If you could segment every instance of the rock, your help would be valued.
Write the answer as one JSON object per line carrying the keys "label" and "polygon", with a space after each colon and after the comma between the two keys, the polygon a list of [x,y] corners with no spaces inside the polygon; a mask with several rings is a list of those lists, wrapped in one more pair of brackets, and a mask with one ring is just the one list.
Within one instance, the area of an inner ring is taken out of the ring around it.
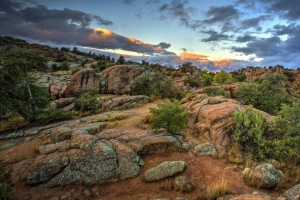
{"label": "rock", "polygon": [[228,134],[231,128],[234,124],[233,116],[233,112],[242,110],[242,106],[236,101],[232,99],[227,99],[223,97],[207,97],[207,95],[202,94],[198,95],[190,101],[182,105],[187,106],[187,111],[189,112],[189,116],[187,124],[188,130],[193,135],[202,143],[210,142],[214,145],[218,153],[224,154],[227,147],[230,143],[230,138]]}
{"label": "rock", "polygon": [[142,150],[140,153],[143,154],[158,154],[162,153],[171,152],[177,151],[181,149],[181,145],[179,141],[174,137],[170,135],[165,135],[167,136],[151,136],[146,138],[141,141],[143,149]]}
{"label": "rock", "polygon": [[274,199],[270,196],[262,193],[254,192],[253,194],[249,194],[235,195],[230,195],[218,198],[218,200],[272,200]]}
{"label": "rock", "polygon": [[69,98],[63,98],[53,101],[55,102],[57,107],[60,108],[62,108],[71,104],[72,104],[75,99],[75,97],[71,97]]}
{"label": "rock", "polygon": [[34,161],[34,159],[29,159],[31,160],[25,160],[21,161],[13,166],[13,168],[11,174],[11,180],[13,184],[17,183],[19,180],[23,180],[27,177],[23,177],[23,176],[27,169]]}
{"label": "rock", "polygon": [[137,176],[141,169],[141,167],[144,163],[142,159],[129,147],[116,140],[113,140],[113,142],[116,146],[116,153],[117,153],[119,169],[120,173],[120,177],[121,179],[132,178],[136,176]]}
{"label": "rock", "polygon": [[60,142],[52,144],[43,145],[39,147],[39,153],[42,154],[49,154],[54,152],[58,150],[62,151],[66,151],[69,150],[70,146],[69,141],[63,141],[61,142]]}
{"label": "rock", "polygon": [[87,134],[85,135],[79,135],[78,137],[70,139],[70,147],[72,148],[76,148],[80,149],[89,150],[93,148],[96,144],[98,141],[98,140],[95,136]]}
{"label": "rock", "polygon": [[283,193],[283,196],[287,198],[287,200],[300,200],[300,184],[296,185],[292,188],[288,190]]}
{"label": "rock", "polygon": [[26,172],[27,176],[27,181],[26,179],[27,184],[33,184],[42,183],[47,181],[54,176],[60,172],[64,167],[68,165],[69,161],[68,156],[64,153],[56,153],[46,156],[39,156],[35,159],[34,163],[30,165]]}
{"label": "rock", "polygon": [[166,161],[153,168],[150,169],[145,172],[145,181],[149,182],[152,181],[158,181],[168,177],[170,177],[180,173],[185,169],[187,165],[186,162],[182,161]]}
{"label": "rock", "polygon": [[79,71],[72,75],[69,83],[65,90],[64,96],[67,98],[68,97],[77,97],[81,94],[85,92],[92,91],[99,91],[100,78],[98,74],[97,75],[93,69],[83,69]]}
{"label": "rock", "polygon": [[276,187],[279,182],[282,175],[272,164],[268,163],[264,163],[257,166],[252,170],[248,168],[245,168],[244,172],[243,170],[243,175],[245,179],[254,179],[255,181],[255,183],[258,188],[267,189],[272,189]]}
{"label": "rock", "polygon": [[126,96],[124,95],[110,100],[103,103],[102,106],[102,110],[107,111],[118,110],[122,110],[130,108],[138,107],[144,104],[149,102],[149,97],[147,96],[142,95],[134,96]]}
{"label": "rock", "polygon": [[98,133],[105,128],[107,124],[102,122],[97,122],[99,123],[95,123],[85,124],[79,125],[73,128],[75,130],[80,132],[84,132],[86,131],[91,135],[96,135],[94,134]]}
{"label": "rock", "polygon": [[196,155],[216,155],[217,153],[215,146],[212,143],[208,142],[206,143],[200,144],[194,147],[194,149],[193,153]]}
{"label": "rock", "polygon": [[57,142],[70,139],[71,137],[72,130],[70,128],[62,126],[59,127],[55,128],[54,128],[50,130],[52,134],[51,139],[52,137],[52,141]]}
{"label": "rock", "polygon": [[131,94],[132,92],[133,83],[136,78],[143,74],[145,68],[133,66],[120,65],[116,65],[108,68],[100,72],[100,87],[99,89],[100,93],[107,94]]}
{"label": "rock", "polygon": [[90,197],[91,196],[91,192],[87,189],[86,188],[83,192],[86,197]]}
{"label": "rock", "polygon": [[187,177],[183,176],[179,176],[175,178],[174,187],[174,188],[176,191],[185,192],[187,193],[193,191],[194,189],[194,187],[192,183]]}

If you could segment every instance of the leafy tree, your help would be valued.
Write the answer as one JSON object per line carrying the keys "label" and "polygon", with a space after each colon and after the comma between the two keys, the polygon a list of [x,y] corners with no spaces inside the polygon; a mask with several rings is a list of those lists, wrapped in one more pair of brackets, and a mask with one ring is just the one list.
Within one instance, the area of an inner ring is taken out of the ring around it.
{"label": "leafy tree", "polygon": [[69,65],[67,61],[65,61],[59,66],[59,70],[70,70],[70,69]]}
{"label": "leafy tree", "polygon": [[241,145],[243,151],[250,154],[253,159],[259,161],[266,159],[267,150],[265,140],[266,142],[265,132],[267,128],[267,121],[265,117],[260,113],[252,108],[247,108],[242,112],[238,111],[234,113],[235,128],[234,130],[233,139]]}
{"label": "leafy tree", "polygon": [[229,73],[222,70],[222,71],[215,75],[213,80],[215,80],[213,81],[220,84],[224,84],[230,82],[232,79],[232,75]]}
{"label": "leafy tree", "polygon": [[124,56],[120,56],[118,60],[117,61],[118,64],[125,64],[126,62]]}
{"label": "leafy tree", "polygon": [[167,102],[158,104],[158,108],[150,108],[150,111],[153,116],[153,123],[151,124],[151,128],[155,129],[164,128],[168,131],[174,134],[180,133],[178,132],[186,128],[186,123],[188,118],[188,114],[185,110],[185,108],[181,105],[179,101],[175,100],[174,102]]}
{"label": "leafy tree", "polygon": [[212,76],[207,73],[205,73],[204,75],[203,73],[204,85],[205,86],[210,86],[212,84],[213,80]]}
{"label": "leafy tree", "polygon": [[1,110],[7,113],[10,112],[16,112],[22,116],[26,121],[30,122],[34,120],[35,115],[37,111],[44,108],[48,105],[50,98],[50,94],[43,90],[41,87],[34,85],[34,80],[31,76],[31,72],[36,71],[47,71],[47,64],[46,66],[47,58],[40,56],[35,52],[21,49],[16,50],[10,51],[0,57],[1,63],[3,67],[0,72],[0,83],[1,87],[0,94],[0,110]]}
{"label": "leafy tree", "polygon": [[200,78],[191,76],[190,74],[188,77],[184,79],[184,84],[188,84],[191,86],[189,87],[194,87],[198,88],[198,87],[202,86],[202,80]]}
{"label": "leafy tree", "polygon": [[225,90],[221,88],[215,87],[207,87],[203,89],[203,92],[207,94],[209,96],[220,96],[229,97]]}

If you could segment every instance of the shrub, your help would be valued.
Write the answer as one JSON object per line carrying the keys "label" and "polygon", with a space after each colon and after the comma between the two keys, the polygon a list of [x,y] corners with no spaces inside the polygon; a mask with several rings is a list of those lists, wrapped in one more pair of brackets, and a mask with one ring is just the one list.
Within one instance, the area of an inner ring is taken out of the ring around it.
{"label": "shrub", "polygon": [[6,183],[0,183],[0,200],[8,200],[12,199],[13,192],[13,188],[10,184]]}
{"label": "shrub", "polygon": [[70,111],[66,111],[60,108],[50,108],[50,109],[40,112],[37,116],[37,117],[36,121],[41,124],[48,124],[56,122],[61,121],[69,120],[71,117],[71,113]]}
{"label": "shrub", "polygon": [[168,131],[174,134],[176,134],[180,131],[185,129],[186,127],[186,122],[188,118],[188,114],[185,110],[185,108],[181,105],[179,101],[176,100],[173,102],[158,103],[158,108],[151,108],[149,109],[151,113],[153,116],[153,123],[151,124],[151,128],[155,129],[164,128]]}
{"label": "shrub", "polygon": [[222,179],[218,181],[216,181],[218,182],[207,187],[206,192],[207,190],[207,192],[206,196],[207,200],[215,200],[219,198],[220,197],[225,196],[225,195],[227,191],[227,182],[224,178],[223,176]]}
{"label": "shrub", "polygon": [[203,81],[204,86],[210,86],[212,84],[213,80],[212,76],[208,74],[203,74],[204,83]]}
{"label": "shrub", "polygon": [[60,65],[59,70],[61,70],[65,71],[70,70],[70,69],[69,65],[67,61],[65,61]]}
{"label": "shrub", "polygon": [[203,92],[207,94],[209,96],[220,96],[229,97],[229,96],[224,89],[216,87],[207,87],[203,89]]}
{"label": "shrub", "polygon": [[194,76],[189,75],[185,80],[184,78],[184,83],[185,85],[188,84],[191,86],[189,87],[194,87],[198,88],[198,87],[202,86],[202,80],[201,80],[198,78],[192,77]]}
{"label": "shrub", "polygon": [[86,112],[87,111],[95,112],[99,107],[100,106],[98,101],[94,93],[92,92],[86,92],[88,93],[84,93],[78,98],[74,101],[74,109],[80,111],[82,113]]}
{"label": "shrub", "polygon": [[188,100],[192,100],[195,96],[195,94],[189,92],[189,93],[186,94],[186,99]]}
{"label": "shrub", "polygon": [[232,75],[230,73],[223,71],[220,72],[214,76],[214,82],[221,84],[229,83],[232,79]]}
{"label": "shrub", "polygon": [[234,130],[233,139],[240,144],[242,149],[244,153],[248,153],[254,160],[261,161],[266,159],[267,149],[265,141],[266,141],[265,132],[268,127],[266,118],[262,114],[250,107],[241,112],[234,112],[235,129]]}

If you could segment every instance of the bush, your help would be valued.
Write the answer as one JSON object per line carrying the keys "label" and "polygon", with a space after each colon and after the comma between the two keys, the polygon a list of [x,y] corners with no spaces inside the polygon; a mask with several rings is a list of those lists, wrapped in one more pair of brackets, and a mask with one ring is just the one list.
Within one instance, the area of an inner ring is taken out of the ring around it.
{"label": "bush", "polygon": [[13,192],[13,188],[10,184],[6,183],[0,183],[0,200],[8,200],[12,199]]}
{"label": "bush", "polygon": [[227,187],[227,182],[224,178],[223,176],[222,179],[218,181],[218,182],[207,187],[207,192],[206,196],[207,200],[215,200],[219,198],[220,197],[225,196],[226,193],[228,188],[227,189],[228,185]]}
{"label": "bush", "polygon": [[228,94],[224,89],[216,87],[207,87],[203,89],[204,94],[205,93],[209,96],[223,96],[228,98],[229,96]]}
{"label": "bush", "polygon": [[204,86],[210,86],[212,84],[213,80],[212,76],[208,74],[203,74],[204,83],[203,81]]}
{"label": "bush", "polygon": [[268,127],[267,120],[262,114],[250,107],[251,108],[247,108],[242,112],[238,112],[238,111],[234,113],[235,128],[234,130],[233,139],[240,144],[242,149],[244,153],[248,153],[254,160],[258,161],[262,161],[266,159],[267,150],[265,132]]}
{"label": "bush", "polygon": [[60,65],[59,70],[61,70],[65,71],[70,70],[70,69],[69,65],[67,61],[65,61]]}
{"label": "bush", "polygon": [[185,85],[188,84],[191,86],[189,87],[194,87],[198,88],[198,87],[202,86],[202,80],[201,80],[198,78],[192,77],[194,76],[189,75],[185,80],[184,78],[184,83]]}
{"label": "bush", "polygon": [[69,120],[71,117],[71,113],[70,111],[66,111],[60,108],[53,108],[40,112],[37,116],[37,120],[36,118],[37,123],[44,124],[48,124],[56,122],[61,121]]}
{"label": "bush", "polygon": [[214,82],[221,84],[229,83],[232,79],[232,75],[229,73],[222,70],[222,71],[215,75],[213,81],[214,79]]}
{"label": "bush", "polygon": [[92,92],[86,92],[88,93],[84,93],[78,98],[74,101],[74,109],[81,112],[82,113],[89,111],[94,112],[98,109],[100,105],[94,93]]}
{"label": "bush", "polygon": [[153,123],[151,124],[151,128],[154,129],[164,128],[168,131],[174,134],[176,134],[180,131],[185,129],[186,127],[186,122],[188,118],[188,114],[185,110],[185,108],[181,105],[179,101],[175,100],[174,102],[167,102],[158,104],[158,108],[151,108],[149,109],[151,113],[153,116]]}

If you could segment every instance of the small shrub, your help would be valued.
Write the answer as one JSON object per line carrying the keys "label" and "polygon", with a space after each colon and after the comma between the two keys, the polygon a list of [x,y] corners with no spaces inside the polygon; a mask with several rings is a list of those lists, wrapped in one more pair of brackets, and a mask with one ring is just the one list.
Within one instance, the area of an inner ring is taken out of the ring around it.
{"label": "small shrub", "polygon": [[198,88],[198,87],[202,86],[202,80],[201,80],[198,78],[192,77],[194,76],[189,75],[185,80],[184,78],[184,83],[185,85],[188,84],[191,86],[189,87],[194,87]]}
{"label": "small shrub", "polygon": [[152,123],[153,121],[153,116],[149,111],[147,114],[143,116],[143,122],[146,123]]}
{"label": "small shrub", "polygon": [[187,93],[186,96],[187,101],[188,100],[192,100],[195,96],[195,94],[191,93]]}
{"label": "small shrub", "polygon": [[14,192],[13,191],[13,186],[12,188],[11,184],[5,183],[0,183],[0,200],[11,200]]}
{"label": "small shrub", "polygon": [[215,200],[219,198],[220,197],[225,196],[225,195],[227,191],[227,182],[224,178],[223,176],[222,179],[218,181],[214,184],[207,187],[207,192],[206,196],[207,200]]}
{"label": "small shrub", "polygon": [[223,89],[222,88],[214,87],[207,87],[203,89],[203,92],[207,94],[209,96],[220,96],[229,97],[228,93]]}
{"label": "small shrub", "polygon": [[66,111],[60,108],[50,108],[50,109],[43,111],[38,114],[37,119],[36,121],[41,124],[48,124],[61,121],[69,120],[71,117],[71,113],[70,111]]}
{"label": "small shrub", "polygon": [[232,79],[232,75],[230,73],[223,71],[222,71],[218,73],[214,76],[214,79],[213,77],[214,82],[221,84],[229,83]]}
{"label": "small shrub", "polygon": [[86,92],[88,93],[84,93],[78,98],[74,101],[74,109],[83,113],[87,111],[95,112],[99,107],[100,105],[94,93],[90,92]]}
{"label": "small shrub", "polygon": [[180,131],[185,129],[186,127],[186,122],[188,118],[188,114],[185,110],[185,108],[181,105],[179,101],[176,100],[173,102],[158,103],[158,108],[151,108],[149,109],[151,113],[153,116],[153,122],[150,126],[154,129],[164,128],[168,131],[174,134],[176,134]]}
{"label": "small shrub", "polygon": [[59,70],[61,70],[65,71],[70,70],[70,69],[69,65],[67,61],[65,61],[60,65]]}

